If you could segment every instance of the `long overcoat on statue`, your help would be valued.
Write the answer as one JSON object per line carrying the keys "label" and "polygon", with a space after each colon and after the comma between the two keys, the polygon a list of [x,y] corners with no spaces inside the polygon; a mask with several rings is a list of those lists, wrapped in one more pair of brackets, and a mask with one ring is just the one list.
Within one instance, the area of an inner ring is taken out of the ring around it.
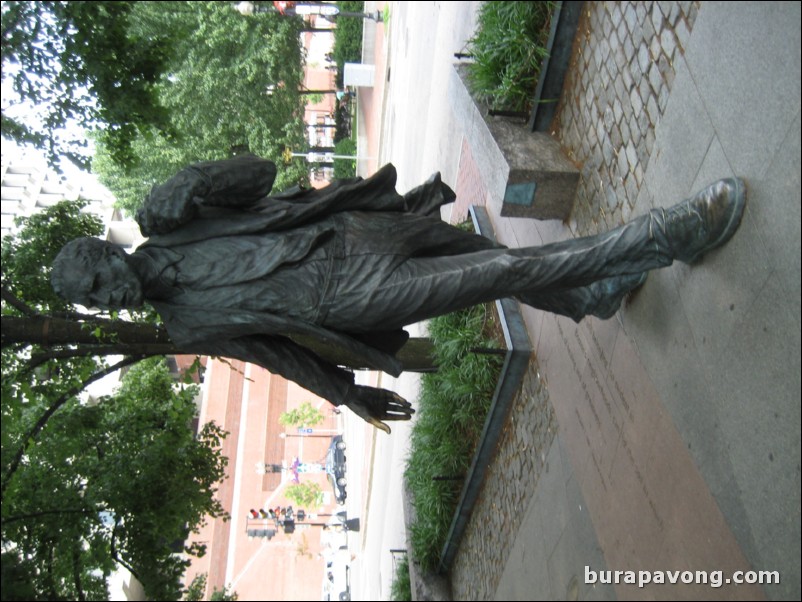
{"label": "long overcoat on statue", "polygon": [[[380,244],[384,252],[411,257],[444,256],[492,248],[490,241],[477,236],[468,236],[432,216],[442,204],[453,201],[455,195],[440,182],[439,173],[423,185],[402,196],[395,191],[396,169],[388,164],[371,177],[337,181],[322,189],[300,190],[269,196],[277,170],[272,162],[250,155],[227,160],[196,164],[184,169],[162,185],[154,188],[137,216],[143,234],[150,237],[136,252],[182,257],[233,237],[260,241],[258,265],[240,267],[237,261],[203,263],[198,278],[209,288],[232,280],[244,303],[218,307],[205,303],[203,294],[147,300],[159,313],[174,343],[185,352],[234,358],[260,365],[293,381],[336,404],[344,403],[354,376],[338,366],[352,363],[398,375],[402,367],[394,355],[409,336],[400,327],[389,330],[362,328],[360,323],[323,325],[280,311],[254,310],[248,298],[260,290],[249,285],[289,267],[303,266],[306,259],[322,255],[320,249],[340,249],[345,255]],[[299,297],[316,282],[305,282],[303,269],[292,271]],[[370,266],[366,266],[364,283],[366,299],[371,292]]]}

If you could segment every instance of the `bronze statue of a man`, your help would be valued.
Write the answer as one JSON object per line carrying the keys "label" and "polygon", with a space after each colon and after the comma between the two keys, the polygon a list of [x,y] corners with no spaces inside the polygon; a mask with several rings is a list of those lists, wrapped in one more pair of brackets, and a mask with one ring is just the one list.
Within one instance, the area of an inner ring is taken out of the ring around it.
{"label": "bronze statue of a man", "polygon": [[745,185],[738,179],[722,180],[671,209],[658,209],[604,234],[536,247],[509,249],[446,224],[431,214],[456,196],[437,176],[402,197],[395,190],[395,169],[389,164],[369,178],[337,181],[323,189],[269,195],[276,174],[274,163],[250,155],[192,165],[152,191],[136,218],[147,241],[131,254],[99,239],[79,239],[64,246],[53,267],[53,287],[69,301],[100,308],[136,307],[146,301],[158,311],[173,342],[186,353],[231,357],[255,363],[296,382],[338,406],[344,404],[372,424],[389,432],[383,420],[409,419],[412,411],[410,404],[390,391],[355,385],[352,374],[308,349],[309,341],[320,342],[365,365],[397,375],[402,368],[394,355],[406,340],[405,325],[497,298],[514,297],[532,306],[580,320],[584,315],[611,318],[628,292],[644,281],[648,270],[669,265],[676,259],[691,263],[728,240],[740,224],[745,202]]}

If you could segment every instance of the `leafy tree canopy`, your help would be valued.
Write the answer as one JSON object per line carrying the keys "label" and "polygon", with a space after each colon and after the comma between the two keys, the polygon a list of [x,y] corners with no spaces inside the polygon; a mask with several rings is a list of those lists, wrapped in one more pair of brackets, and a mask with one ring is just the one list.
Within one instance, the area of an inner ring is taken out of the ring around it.
{"label": "leafy tree canopy", "polygon": [[[27,448],[24,466],[16,472],[3,497],[3,541],[13,542],[20,557],[36,568],[28,577],[41,599],[108,599],[106,580],[112,571],[124,566],[137,576],[151,599],[175,600],[181,596],[180,580],[188,562],[174,554],[176,545],[203,522],[206,515],[219,516],[224,514],[213,493],[224,474],[225,460],[218,451],[224,433],[212,423],[204,426],[196,438],[188,425],[195,415],[194,387],[177,390],[163,360],[155,357],[135,365],[127,374],[118,393],[95,404],[71,403],[52,416],[38,441]],[[15,431],[25,427],[25,420],[3,420],[4,439],[14,439]]]}
{"label": "leafy tree canopy", "polygon": [[61,202],[29,217],[20,218],[19,222],[22,227],[16,235],[4,238],[2,242],[2,264],[3,284],[21,300],[42,311],[66,311],[70,305],[54,293],[49,282],[50,266],[63,245],[76,238],[87,236],[100,236],[103,231],[103,225],[98,217],[81,211],[88,203],[83,200]]}
{"label": "leafy tree canopy", "polygon": [[[159,101],[169,112],[172,138],[158,135],[155,131],[137,133],[130,142],[136,164],[122,168],[111,150],[101,138],[93,167],[103,183],[113,191],[120,205],[133,214],[153,185],[163,182],[181,168],[192,162],[225,158],[243,152],[251,152],[283,164],[286,149],[304,148],[303,99],[299,92],[303,76],[304,59],[300,36],[303,25],[300,19],[272,14],[260,14],[247,18],[234,11],[228,2],[141,2],[132,11],[133,30],[146,38],[159,31],[177,29],[186,33],[173,46],[167,69],[155,88]],[[277,190],[308,181],[304,162],[297,161],[282,167],[275,186]]]}
{"label": "leafy tree canopy", "polygon": [[297,408],[288,412],[284,412],[280,415],[279,420],[280,424],[287,426],[314,426],[320,423],[324,420],[323,414],[308,402],[304,402]]}
{"label": "leafy tree canopy", "polygon": [[[195,577],[192,582],[188,587],[183,598],[186,602],[204,600],[207,586],[207,573],[202,573]],[[234,602],[238,600],[238,596],[237,592],[231,590],[225,586],[222,590],[215,588],[209,598],[212,601],[227,601]]]}
{"label": "leafy tree canopy", "polygon": [[322,503],[323,497],[321,486],[315,482],[304,482],[306,483],[294,484],[287,487],[285,491],[285,497],[293,502],[299,507],[308,508],[318,506]]}
{"label": "leafy tree canopy", "polygon": [[61,158],[66,157],[82,167],[88,167],[90,155],[84,134],[78,129],[103,127],[100,137],[114,160],[124,165],[132,164],[130,141],[137,131],[156,131],[169,136],[170,128],[167,110],[159,104],[154,87],[165,67],[173,39],[182,33],[174,28],[146,34],[132,30],[131,13],[137,2],[9,1],[2,5],[2,64],[4,83],[7,77],[13,87],[15,97],[3,98],[2,129],[4,138],[30,144],[46,152],[52,165],[57,168]]}
{"label": "leafy tree canopy", "polygon": [[[224,514],[213,494],[224,473],[225,459],[219,452],[223,432],[213,424],[204,426],[196,436],[190,426],[196,411],[193,388],[177,389],[163,362],[155,357],[131,368],[117,394],[93,403],[81,403],[76,396],[93,378],[113,370],[100,358],[104,354],[125,352],[116,335],[93,331],[89,318],[78,315],[48,287],[48,266],[63,243],[77,236],[98,234],[102,228],[95,218],[80,213],[81,203],[66,202],[26,219],[20,234],[2,241],[3,296],[2,403],[2,479],[3,597],[25,599],[108,599],[106,582],[111,571],[124,565],[141,580],[149,597],[168,600],[180,598],[180,581],[186,562],[174,554],[174,543],[183,541],[189,530],[197,528],[206,517]],[[38,337],[36,345],[6,342],[9,323],[29,321]],[[54,325],[59,321],[75,323],[77,333],[90,342],[76,345],[56,345]],[[189,551],[202,554],[201,547]]]}

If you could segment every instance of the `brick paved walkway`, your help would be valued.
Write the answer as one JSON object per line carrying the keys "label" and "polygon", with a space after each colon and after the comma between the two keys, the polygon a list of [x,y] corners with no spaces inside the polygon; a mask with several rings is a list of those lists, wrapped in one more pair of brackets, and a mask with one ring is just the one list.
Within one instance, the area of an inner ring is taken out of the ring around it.
{"label": "brick paved walkway", "polygon": [[[578,201],[570,223],[499,218],[495,198],[486,199],[500,241],[513,247],[536,245],[607,229],[653,207],[666,207],[718,177],[740,175],[750,183],[750,198],[742,228],[731,244],[693,269],[681,265],[654,273],[633,302],[612,321],[589,320],[578,326],[524,306],[524,316],[549,391],[519,397],[510,425],[453,574],[456,599],[761,599],[799,599],[799,367],[799,338],[784,333],[799,333],[799,74],[786,68],[799,58],[799,3],[587,2],[554,134],[583,171]],[[478,2],[394,3],[387,67],[387,93],[381,157],[398,165],[407,190],[439,168],[448,182],[485,202],[462,162],[470,159],[462,150],[465,137],[476,153],[475,122],[455,112],[450,96],[453,55],[472,34]],[[763,588],[615,587],[583,583],[584,569],[745,569],[781,569],[783,585]],[[522,427],[549,424],[538,411],[553,410],[559,428],[550,440]],[[539,440],[544,450],[526,463],[521,449]]]}
{"label": "brick paved walkway", "polygon": [[[572,159],[582,165],[581,179],[571,223],[575,235],[587,235],[625,223],[632,212],[655,141],[655,130],[666,106],[674,76],[673,61],[677,54],[683,52],[698,11],[698,2],[589,3],[581,21],[571,68],[553,131]],[[493,600],[525,514],[534,493],[558,426],[545,384],[539,373],[537,361],[534,357],[514,405],[484,487],[451,572],[454,600]],[[463,143],[457,180],[458,202],[450,221],[461,221],[468,204],[485,204],[485,191],[467,144]]]}
{"label": "brick paved walkway", "polygon": [[473,517],[462,541],[451,574],[454,600],[485,600],[493,598],[520,525],[536,487],[538,479],[546,464],[546,455],[557,429],[556,419],[548,397],[548,390],[533,359],[530,363],[519,393],[513,403],[508,420],[500,440],[497,454],[488,471],[484,488],[473,511]]}
{"label": "brick paved walkway", "polygon": [[582,164],[581,179],[570,226],[576,235],[587,235],[618,226],[629,219],[642,183],[655,140],[655,130],[665,109],[674,79],[674,62],[679,53],[683,53],[698,12],[699,2],[588,2],[580,23],[571,66],[558,113],[555,133],[572,159]]}
{"label": "brick paved walkway", "polygon": [[485,206],[487,198],[486,188],[473,158],[467,138],[462,143],[456,184],[454,189],[457,198],[454,204],[450,218],[450,223],[459,224],[469,219],[469,206]]}

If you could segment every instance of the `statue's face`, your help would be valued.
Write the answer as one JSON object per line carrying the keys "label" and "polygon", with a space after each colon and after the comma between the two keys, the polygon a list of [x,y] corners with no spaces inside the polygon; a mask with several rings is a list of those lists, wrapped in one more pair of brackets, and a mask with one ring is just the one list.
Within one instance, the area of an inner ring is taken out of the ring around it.
{"label": "statue's face", "polygon": [[88,307],[96,307],[100,309],[116,309],[136,307],[141,306],[143,299],[142,285],[137,275],[126,260],[124,251],[116,247],[110,245],[102,257],[91,269],[91,280],[85,279],[88,289],[82,292],[85,299],[79,302]]}

